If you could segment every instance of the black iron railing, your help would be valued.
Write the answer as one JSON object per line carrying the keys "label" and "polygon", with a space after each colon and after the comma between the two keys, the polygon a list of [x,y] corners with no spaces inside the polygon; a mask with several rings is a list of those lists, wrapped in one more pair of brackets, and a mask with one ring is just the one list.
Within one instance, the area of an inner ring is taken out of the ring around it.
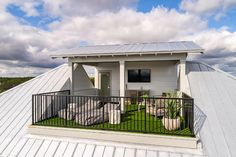
{"label": "black iron railing", "polygon": [[97,129],[118,131],[135,132],[158,134],[166,134],[188,136],[194,136],[194,103],[192,97],[182,98],[150,97],[142,97],[138,98],[134,97],[111,97],[89,96],[77,96],[69,95],[69,91],[60,91],[62,92],[57,92],[38,94],[32,95],[32,124],[37,125],[63,127]]}

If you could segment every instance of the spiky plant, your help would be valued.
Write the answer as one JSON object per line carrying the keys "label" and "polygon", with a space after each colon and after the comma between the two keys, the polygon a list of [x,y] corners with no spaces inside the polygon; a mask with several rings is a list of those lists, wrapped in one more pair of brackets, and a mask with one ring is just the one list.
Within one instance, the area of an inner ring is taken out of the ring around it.
{"label": "spiky plant", "polygon": [[179,116],[180,116],[181,105],[179,101],[180,100],[175,98],[179,98],[179,94],[176,92],[170,92],[172,93],[167,93],[166,98],[167,98],[165,102],[166,107],[165,108],[165,114],[166,112],[165,116],[170,119],[175,119]]}

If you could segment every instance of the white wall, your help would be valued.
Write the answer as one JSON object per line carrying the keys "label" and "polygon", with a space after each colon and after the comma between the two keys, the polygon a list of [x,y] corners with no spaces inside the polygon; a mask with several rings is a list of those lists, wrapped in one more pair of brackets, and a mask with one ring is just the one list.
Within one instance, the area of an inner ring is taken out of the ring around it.
{"label": "white wall", "polygon": [[[114,96],[119,96],[119,86],[120,88],[119,83],[119,63],[98,63],[98,66],[97,64],[96,68],[99,74],[99,72],[110,72],[111,76],[111,80],[110,84],[111,88],[111,95]],[[98,79],[97,83],[99,84],[100,80],[99,79],[99,75],[97,75]],[[95,87],[99,87],[99,85],[95,85]]]}
{"label": "white wall", "polygon": [[[176,62],[172,61],[167,61],[169,62],[164,61],[162,62],[130,62],[126,63],[126,81],[127,89],[137,89],[137,90],[142,88],[144,90],[150,90],[150,95],[155,96],[161,95],[163,92],[167,92],[172,91],[177,89],[177,67]],[[128,74],[128,69],[138,69],[151,69],[151,82],[149,83],[128,83],[127,72]]]}
{"label": "white wall", "polygon": [[74,93],[72,94],[79,95],[95,95],[97,91],[94,87],[87,74],[84,68],[81,64],[75,64],[74,68],[75,68],[73,72],[73,87]]}
{"label": "white wall", "polygon": [[[177,89],[177,66],[176,61],[154,61],[152,62],[125,62],[125,84],[127,88],[128,89],[133,90],[131,89],[137,90],[143,88],[143,90],[150,90],[150,95],[155,96],[161,95],[163,91],[164,92],[167,92],[172,91]],[[97,67],[96,67],[98,71],[110,71],[111,73],[111,92],[113,96],[115,96],[119,95],[119,63],[99,63]],[[151,82],[149,83],[128,83],[127,75],[128,71],[128,69],[151,69]]]}

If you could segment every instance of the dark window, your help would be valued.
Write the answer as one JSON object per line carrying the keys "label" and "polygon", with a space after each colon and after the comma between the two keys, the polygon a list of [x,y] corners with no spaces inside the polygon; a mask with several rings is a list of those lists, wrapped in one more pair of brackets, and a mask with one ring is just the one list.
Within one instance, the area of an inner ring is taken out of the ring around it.
{"label": "dark window", "polygon": [[150,80],[151,70],[149,69],[131,69],[133,70],[128,70],[128,82],[150,82]]}

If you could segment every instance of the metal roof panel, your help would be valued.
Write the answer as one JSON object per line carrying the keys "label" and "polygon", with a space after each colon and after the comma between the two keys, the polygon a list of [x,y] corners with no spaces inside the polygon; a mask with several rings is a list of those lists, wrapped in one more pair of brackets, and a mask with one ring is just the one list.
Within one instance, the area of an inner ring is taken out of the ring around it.
{"label": "metal roof panel", "polygon": [[208,156],[220,157],[223,156],[227,157],[236,156],[236,137],[235,133],[236,129],[236,116],[236,78],[228,74],[217,69],[214,69],[208,65],[202,63],[194,62],[188,62],[187,64],[188,78],[190,86],[192,96],[194,97],[195,103],[200,110],[202,116],[195,117],[195,125],[199,127],[198,133],[203,144],[205,150]]}
{"label": "metal roof panel", "polygon": [[85,156],[89,154],[93,154],[93,156],[101,155],[100,146],[105,149],[101,156],[109,156],[110,153],[114,156],[120,156],[120,151],[129,156],[131,154],[138,156],[139,152],[143,149],[151,156],[155,154],[178,155],[184,155],[195,156],[193,155],[203,154],[197,150],[189,150],[167,147],[166,148],[160,147],[144,146],[129,144],[109,142],[102,142],[79,139],[49,137],[28,135],[26,130],[31,123],[32,94],[40,93],[63,90],[69,89],[69,70],[68,65],[63,65],[50,71],[13,88],[5,92],[0,94],[0,116],[3,118],[0,118],[0,156],[51,156],[59,154],[59,155],[70,156],[74,152],[74,156]]}
{"label": "metal roof panel", "polygon": [[83,56],[90,55],[88,56],[107,55],[115,55],[113,54],[119,55],[123,55],[135,53],[141,53],[143,54],[152,52],[155,53],[199,53],[205,51],[199,46],[191,41],[180,41],[176,42],[163,42],[143,43],[139,43],[115,45],[101,45],[87,46],[83,46],[71,49],[63,50],[55,52],[52,56],[53,57],[64,57],[79,56]]}

